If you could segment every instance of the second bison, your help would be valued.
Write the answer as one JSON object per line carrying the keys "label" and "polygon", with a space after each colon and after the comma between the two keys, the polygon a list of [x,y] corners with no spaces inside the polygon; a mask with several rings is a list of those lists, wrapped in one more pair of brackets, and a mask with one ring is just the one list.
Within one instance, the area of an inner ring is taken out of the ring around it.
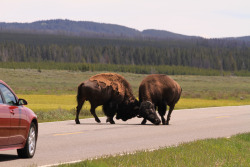
{"label": "second bison", "polygon": [[[166,75],[158,74],[154,74],[147,76],[141,83],[139,89],[139,95],[140,107],[141,115],[142,117],[144,114],[155,113],[156,111],[156,107],[158,107],[158,112],[161,117],[162,121],[162,124],[167,125],[168,125],[170,120],[171,114],[176,104],[180,98],[182,90],[178,83]],[[170,108],[167,116],[167,120],[165,120],[164,116],[165,116],[167,108],[167,104]],[[147,120],[145,118],[142,122],[142,124],[145,124]]]}

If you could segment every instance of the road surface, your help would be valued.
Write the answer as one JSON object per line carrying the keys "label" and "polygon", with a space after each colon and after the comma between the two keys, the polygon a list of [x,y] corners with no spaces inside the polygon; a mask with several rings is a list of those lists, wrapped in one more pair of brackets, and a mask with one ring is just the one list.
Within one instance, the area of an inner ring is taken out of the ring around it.
{"label": "road surface", "polygon": [[17,167],[30,166],[46,166],[54,164],[76,161],[103,156],[103,155],[118,154],[126,152],[133,152],[137,150],[147,150],[156,149],[160,147],[176,145],[185,142],[208,138],[228,137],[239,133],[250,132],[250,105],[244,106],[222,107],[176,110],[173,111],[169,126],[163,125],[155,126],[149,122],[145,125],[140,125],[142,118],[136,118],[129,120],[126,122],[115,120],[116,124],[105,123],[106,118],[101,118],[102,123],[96,123],[94,119],[82,119],[80,125],[76,125],[74,121],[68,121],[45,123],[39,123],[39,134],[36,153],[32,159],[18,159],[16,152],[16,150],[2,151],[0,153],[0,167],[5,166]]}

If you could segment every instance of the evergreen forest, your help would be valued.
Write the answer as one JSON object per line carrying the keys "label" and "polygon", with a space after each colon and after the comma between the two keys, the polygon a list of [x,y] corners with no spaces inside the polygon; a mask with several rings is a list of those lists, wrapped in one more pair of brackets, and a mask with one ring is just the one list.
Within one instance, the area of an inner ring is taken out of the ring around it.
{"label": "evergreen forest", "polygon": [[84,37],[42,33],[33,33],[0,31],[0,66],[4,67],[8,64],[19,62],[26,63],[36,63],[38,68],[43,68],[47,62],[54,63],[65,63],[71,66],[75,64],[78,70],[90,70],[90,65],[94,70],[94,66],[106,68],[104,66],[114,67],[110,65],[119,65],[118,67],[128,68],[132,70],[135,67],[142,69],[148,66],[147,70],[133,72],[140,73],[165,73],[164,68],[174,67],[183,68],[184,72],[188,69],[195,70],[199,69],[204,70],[212,70],[219,71],[221,75],[224,72],[229,72],[232,74],[236,74],[242,71],[249,74],[250,68],[250,42],[241,40],[229,39],[208,39],[200,38],[178,39],[154,39],[104,38]]}

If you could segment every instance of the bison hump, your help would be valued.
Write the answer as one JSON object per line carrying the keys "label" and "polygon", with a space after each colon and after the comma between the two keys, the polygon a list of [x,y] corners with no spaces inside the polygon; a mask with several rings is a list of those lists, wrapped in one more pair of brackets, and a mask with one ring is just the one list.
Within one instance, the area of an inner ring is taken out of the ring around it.
{"label": "bison hump", "polygon": [[126,82],[125,78],[118,74],[110,73],[101,73],[103,74],[98,74],[94,76],[93,76],[88,80],[93,81],[95,81],[101,86],[105,88],[111,86],[114,91],[119,93],[122,97],[124,97],[126,92],[126,85],[123,83]]}

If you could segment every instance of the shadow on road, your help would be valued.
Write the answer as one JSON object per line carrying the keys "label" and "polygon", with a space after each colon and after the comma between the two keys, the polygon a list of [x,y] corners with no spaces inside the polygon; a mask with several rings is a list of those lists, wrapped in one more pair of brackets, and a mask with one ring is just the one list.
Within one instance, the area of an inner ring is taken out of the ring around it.
{"label": "shadow on road", "polygon": [[[0,154],[0,162],[10,161],[18,159],[21,159],[16,155],[12,155],[4,154]],[[0,164],[0,166],[1,166],[1,165]]]}
{"label": "shadow on road", "polygon": [[96,125],[94,126],[107,125],[112,126],[119,125],[130,126],[128,125],[136,126],[134,125],[139,126],[159,126],[161,125],[147,124],[143,124],[145,125],[139,124],[129,124],[117,123],[113,124],[107,123],[81,123],[79,124],[71,123],[68,125],[78,125],[76,126],[80,125],[78,126],[83,125]]}

